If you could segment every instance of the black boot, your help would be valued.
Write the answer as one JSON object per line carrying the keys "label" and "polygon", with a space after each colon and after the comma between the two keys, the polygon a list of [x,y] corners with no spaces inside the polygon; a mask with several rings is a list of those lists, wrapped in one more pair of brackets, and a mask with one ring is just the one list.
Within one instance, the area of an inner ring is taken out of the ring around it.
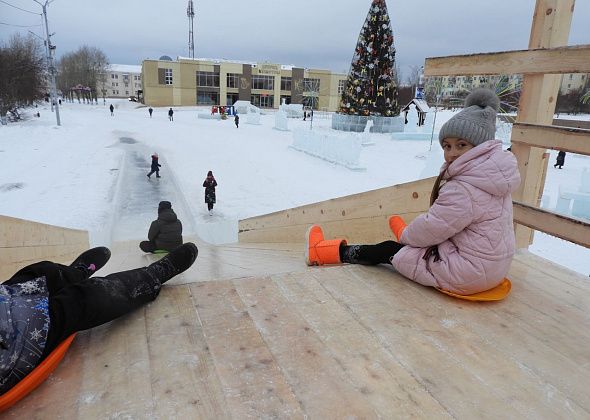
{"label": "black boot", "polygon": [[111,256],[111,253],[109,249],[105,247],[95,247],[84,252],[77,257],[69,266],[80,270],[84,272],[89,276],[100,269],[107,263]]}
{"label": "black boot", "polygon": [[162,284],[186,270],[193,264],[197,257],[198,253],[198,249],[195,244],[189,242],[182,245],[158,261],[147,267],[147,271],[155,276],[160,282]]}

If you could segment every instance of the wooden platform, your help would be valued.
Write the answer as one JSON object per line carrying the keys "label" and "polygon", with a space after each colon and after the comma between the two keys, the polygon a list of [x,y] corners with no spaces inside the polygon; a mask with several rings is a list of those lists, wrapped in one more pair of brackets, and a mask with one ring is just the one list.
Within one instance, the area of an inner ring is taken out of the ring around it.
{"label": "wooden platform", "polygon": [[[122,419],[324,418],[590,418],[590,280],[525,252],[515,258],[510,274],[514,292],[500,303],[475,303],[457,300],[406,280],[387,267],[340,266],[307,268],[303,262],[301,245],[237,245],[216,247],[199,244],[200,252],[196,265],[164,288],[156,302],[128,316],[79,335],[59,369],[35,392],[4,415],[8,418]],[[105,272],[144,265],[151,259],[138,252],[134,243],[117,244]]]}

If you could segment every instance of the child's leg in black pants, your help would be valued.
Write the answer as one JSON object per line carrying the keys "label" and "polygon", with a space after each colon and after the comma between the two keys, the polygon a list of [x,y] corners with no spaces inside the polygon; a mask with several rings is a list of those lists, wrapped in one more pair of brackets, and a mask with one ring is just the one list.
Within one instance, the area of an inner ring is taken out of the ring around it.
{"label": "child's leg in black pants", "polygon": [[[56,290],[50,289],[49,303],[50,327],[43,358],[72,333],[104,324],[130,312],[153,300],[158,296],[161,286],[160,280],[150,268],[140,268],[111,274],[104,277],[97,277],[87,278]],[[70,267],[63,268],[72,270]]]}
{"label": "child's leg in black pants", "polygon": [[394,241],[386,241],[373,245],[341,245],[339,252],[341,262],[346,263],[369,265],[386,264],[390,263],[390,260],[404,245]]}

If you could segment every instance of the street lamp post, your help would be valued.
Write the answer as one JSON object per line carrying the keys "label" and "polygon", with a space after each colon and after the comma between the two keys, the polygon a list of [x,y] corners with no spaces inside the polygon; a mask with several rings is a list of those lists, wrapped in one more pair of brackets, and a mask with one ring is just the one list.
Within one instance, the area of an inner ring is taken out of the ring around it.
{"label": "street lamp post", "polygon": [[47,57],[48,69],[50,77],[50,91],[52,110],[55,105],[56,120],[58,126],[61,126],[59,110],[59,104],[57,99],[57,95],[55,75],[55,67],[53,61],[53,53],[56,47],[53,45],[51,45],[50,38],[50,34],[48,26],[47,11],[47,6],[51,2],[48,0],[46,0],[44,4],[41,3],[37,0],[33,0],[37,3],[42,7],[45,25],[46,41],[45,41]]}

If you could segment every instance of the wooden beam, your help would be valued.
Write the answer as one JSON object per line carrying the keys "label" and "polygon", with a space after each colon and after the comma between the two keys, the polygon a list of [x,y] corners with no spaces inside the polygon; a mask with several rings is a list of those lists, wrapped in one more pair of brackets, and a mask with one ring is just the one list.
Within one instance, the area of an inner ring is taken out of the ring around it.
{"label": "wooden beam", "polygon": [[[549,49],[567,46],[575,0],[537,0],[535,7],[528,48],[533,49],[545,48]],[[562,76],[555,74],[524,74],[517,121],[522,122],[545,125],[551,125],[560,84]],[[521,184],[513,194],[514,200],[538,207],[543,189],[548,160],[546,150],[539,148],[535,148],[516,142],[511,149],[517,158],[521,177]],[[515,229],[517,248],[527,248],[532,242],[534,232],[530,229],[518,224]]]}
{"label": "wooden beam", "polygon": [[333,236],[346,237],[350,242],[363,243],[376,242],[392,238],[388,225],[388,216],[395,214],[402,216],[407,223],[429,209],[429,200],[435,177],[411,182],[307,205],[239,221],[239,241],[258,243],[294,243],[304,242],[307,229],[313,224],[320,224],[327,237]]}
{"label": "wooden beam", "polygon": [[546,49],[522,50],[481,54],[474,54],[443,57],[427,58],[424,72],[425,76],[476,75],[521,74],[554,74],[577,73],[590,73],[590,45],[575,46]]}
{"label": "wooden beam", "polygon": [[580,219],[572,218],[528,205],[520,202],[514,202],[514,222],[528,227],[588,248],[590,248],[590,223],[584,221]]}
{"label": "wooden beam", "polygon": [[586,155],[590,155],[590,130],[573,128],[558,126],[548,126],[536,124],[518,123],[514,123],[512,130],[512,143],[520,143],[532,146],[546,149],[559,150]]}

